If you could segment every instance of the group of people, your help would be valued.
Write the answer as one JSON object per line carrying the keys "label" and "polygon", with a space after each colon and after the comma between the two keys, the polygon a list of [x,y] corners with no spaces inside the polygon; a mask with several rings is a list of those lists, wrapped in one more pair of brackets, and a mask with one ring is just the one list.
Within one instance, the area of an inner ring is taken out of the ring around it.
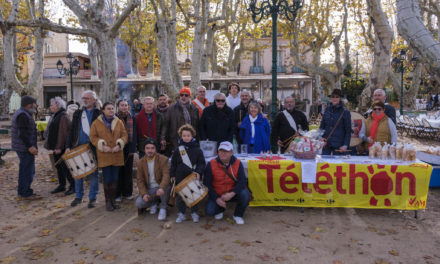
{"label": "group of people", "polygon": [[[295,109],[295,99],[289,95],[284,101],[284,110],[278,113],[271,127],[258,102],[253,101],[249,90],[240,90],[238,83],[232,83],[228,86],[229,96],[219,93],[214,96],[214,101],[211,105],[206,98],[206,87],[198,87],[196,97],[191,102],[191,88],[183,87],[179,92],[179,97],[174,104],[169,105],[169,98],[164,94],[160,95],[157,103],[153,97],[143,97],[141,106],[131,108],[127,99],[104,103],[101,108],[97,107],[97,94],[89,89],[82,94],[82,105],[69,116],[65,101],[58,97],[51,99],[50,108],[52,115],[48,125],[45,148],[52,151],[57,170],[59,186],[52,193],[64,192],[66,196],[75,193],[71,206],[76,206],[82,202],[84,194],[84,178],[74,179],[65,164],[59,161],[63,155],[82,145],[89,145],[97,160],[97,166],[102,170],[106,210],[112,211],[118,208],[117,202],[123,199],[133,200],[133,154],[139,153],[136,183],[140,193],[134,203],[142,215],[148,207],[150,214],[158,214],[158,220],[164,220],[167,216],[167,207],[169,202],[172,184],[178,184],[189,175],[193,174],[208,187],[208,200],[206,204],[206,214],[221,220],[227,204],[232,201],[237,203],[234,213],[234,219],[239,225],[244,223],[243,216],[250,199],[245,172],[240,160],[235,156],[232,142],[247,146],[248,152],[253,153],[268,152],[271,147],[270,140],[277,145],[282,153],[288,150],[289,145],[301,130],[309,130],[308,120],[303,112]],[[36,100],[29,96],[22,96],[21,107],[15,114],[12,121],[12,149],[16,151],[20,160],[18,194],[23,199],[40,199],[41,197],[33,192],[31,185],[35,172],[35,157],[38,153],[35,123],[32,116],[36,107]],[[329,106],[324,111],[320,128],[324,130],[322,138],[326,143],[322,154],[342,154],[348,150],[352,131],[350,112],[343,106],[341,90],[336,89],[331,93]],[[377,141],[391,143],[397,142],[395,122],[396,117],[394,108],[385,103],[385,92],[379,89],[374,92],[372,108],[360,133],[360,137],[369,145]],[[88,208],[95,207],[99,186],[98,169],[88,176],[90,183],[88,198]],[[218,156],[207,163],[199,144],[200,140],[218,141]],[[187,204],[177,195],[176,202],[178,213],[176,222],[185,221]],[[190,208],[192,221],[199,222],[198,207],[194,206]]]}

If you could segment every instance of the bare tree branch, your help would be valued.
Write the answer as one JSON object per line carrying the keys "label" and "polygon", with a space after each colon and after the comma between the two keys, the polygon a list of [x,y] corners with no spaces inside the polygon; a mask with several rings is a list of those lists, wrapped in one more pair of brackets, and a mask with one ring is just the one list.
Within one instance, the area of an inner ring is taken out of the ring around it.
{"label": "bare tree branch", "polygon": [[119,29],[125,20],[134,9],[139,6],[140,2],[139,0],[131,0],[127,6],[122,13],[113,24],[110,30],[112,36],[117,36],[118,32]]}

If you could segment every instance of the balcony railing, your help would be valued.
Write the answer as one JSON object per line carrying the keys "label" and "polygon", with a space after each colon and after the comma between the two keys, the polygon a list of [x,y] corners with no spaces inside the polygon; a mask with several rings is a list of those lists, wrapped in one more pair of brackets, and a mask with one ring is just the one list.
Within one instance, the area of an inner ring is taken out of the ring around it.
{"label": "balcony railing", "polygon": [[[277,66],[277,73],[286,73],[286,68],[283,66]],[[272,70],[271,71],[272,73]]]}
{"label": "balcony railing", "polygon": [[264,67],[262,66],[251,66],[249,70],[249,73],[252,74],[257,74],[264,73]]}
{"label": "balcony railing", "polygon": [[[48,79],[64,78],[68,78],[68,75],[61,75],[57,69],[53,69],[47,68],[43,70],[43,78]],[[91,69],[85,69],[87,70],[80,69],[78,72],[78,74],[73,76],[74,79],[90,79],[91,77],[91,73],[92,73]],[[99,78],[101,76],[101,72],[99,69],[98,74]]]}
{"label": "balcony railing", "polygon": [[299,67],[293,66],[292,69],[292,73],[304,73],[307,72],[303,69]]}

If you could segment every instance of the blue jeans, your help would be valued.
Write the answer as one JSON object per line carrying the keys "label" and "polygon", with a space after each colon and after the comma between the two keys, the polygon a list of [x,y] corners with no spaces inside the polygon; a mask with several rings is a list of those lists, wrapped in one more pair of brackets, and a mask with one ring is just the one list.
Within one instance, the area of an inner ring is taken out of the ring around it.
{"label": "blue jeans", "polygon": [[[236,202],[237,204],[235,208],[234,215],[234,216],[243,217],[245,211],[249,204],[250,196],[249,192],[245,187],[241,192],[237,194],[230,200],[226,203],[232,202]],[[206,213],[208,216],[212,216],[221,213],[225,211],[225,208],[221,207],[217,204],[215,200],[209,199],[208,200],[206,206]]]}
{"label": "blue jeans", "polygon": [[[179,213],[185,214],[187,206],[183,199],[179,196],[181,195],[176,195],[176,203],[178,210]],[[198,204],[197,204],[190,208],[191,213],[197,213],[198,209]]]}
{"label": "blue jeans", "polygon": [[[87,177],[90,177],[90,181],[89,200],[94,199],[96,199],[97,193],[98,195],[99,185],[99,172],[98,170],[96,171]],[[82,199],[82,198],[84,194],[84,188],[83,184],[85,178],[80,178],[82,179],[75,179],[75,192],[76,198]]]}
{"label": "blue jeans", "polygon": [[33,189],[30,188],[31,185],[35,174],[35,156],[29,152],[17,152],[17,154],[19,158],[19,166],[18,189],[18,195],[22,197],[29,197],[29,196],[33,195]]}
{"label": "blue jeans", "polygon": [[108,166],[102,168],[103,178],[104,183],[108,183],[117,182],[119,174],[120,166]]}

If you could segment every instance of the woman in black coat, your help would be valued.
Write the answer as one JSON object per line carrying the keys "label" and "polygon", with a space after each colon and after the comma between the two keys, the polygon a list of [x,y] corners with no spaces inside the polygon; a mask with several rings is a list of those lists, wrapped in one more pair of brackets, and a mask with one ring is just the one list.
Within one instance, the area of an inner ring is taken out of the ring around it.
{"label": "woman in black coat", "polygon": [[[195,139],[196,133],[193,127],[188,124],[186,124],[178,129],[179,141],[179,147],[174,150],[171,158],[170,177],[176,181],[176,185],[180,183],[181,181],[192,173],[197,175],[198,180],[201,180],[201,176],[205,168],[205,159],[203,153]],[[176,200],[177,206],[179,213],[176,222],[179,223],[185,220],[186,205],[181,197],[177,195]],[[191,207],[191,215],[194,223],[199,221],[199,217],[197,213],[198,207],[196,204],[195,206]],[[182,158],[183,149],[187,155],[191,164],[185,164]]]}

